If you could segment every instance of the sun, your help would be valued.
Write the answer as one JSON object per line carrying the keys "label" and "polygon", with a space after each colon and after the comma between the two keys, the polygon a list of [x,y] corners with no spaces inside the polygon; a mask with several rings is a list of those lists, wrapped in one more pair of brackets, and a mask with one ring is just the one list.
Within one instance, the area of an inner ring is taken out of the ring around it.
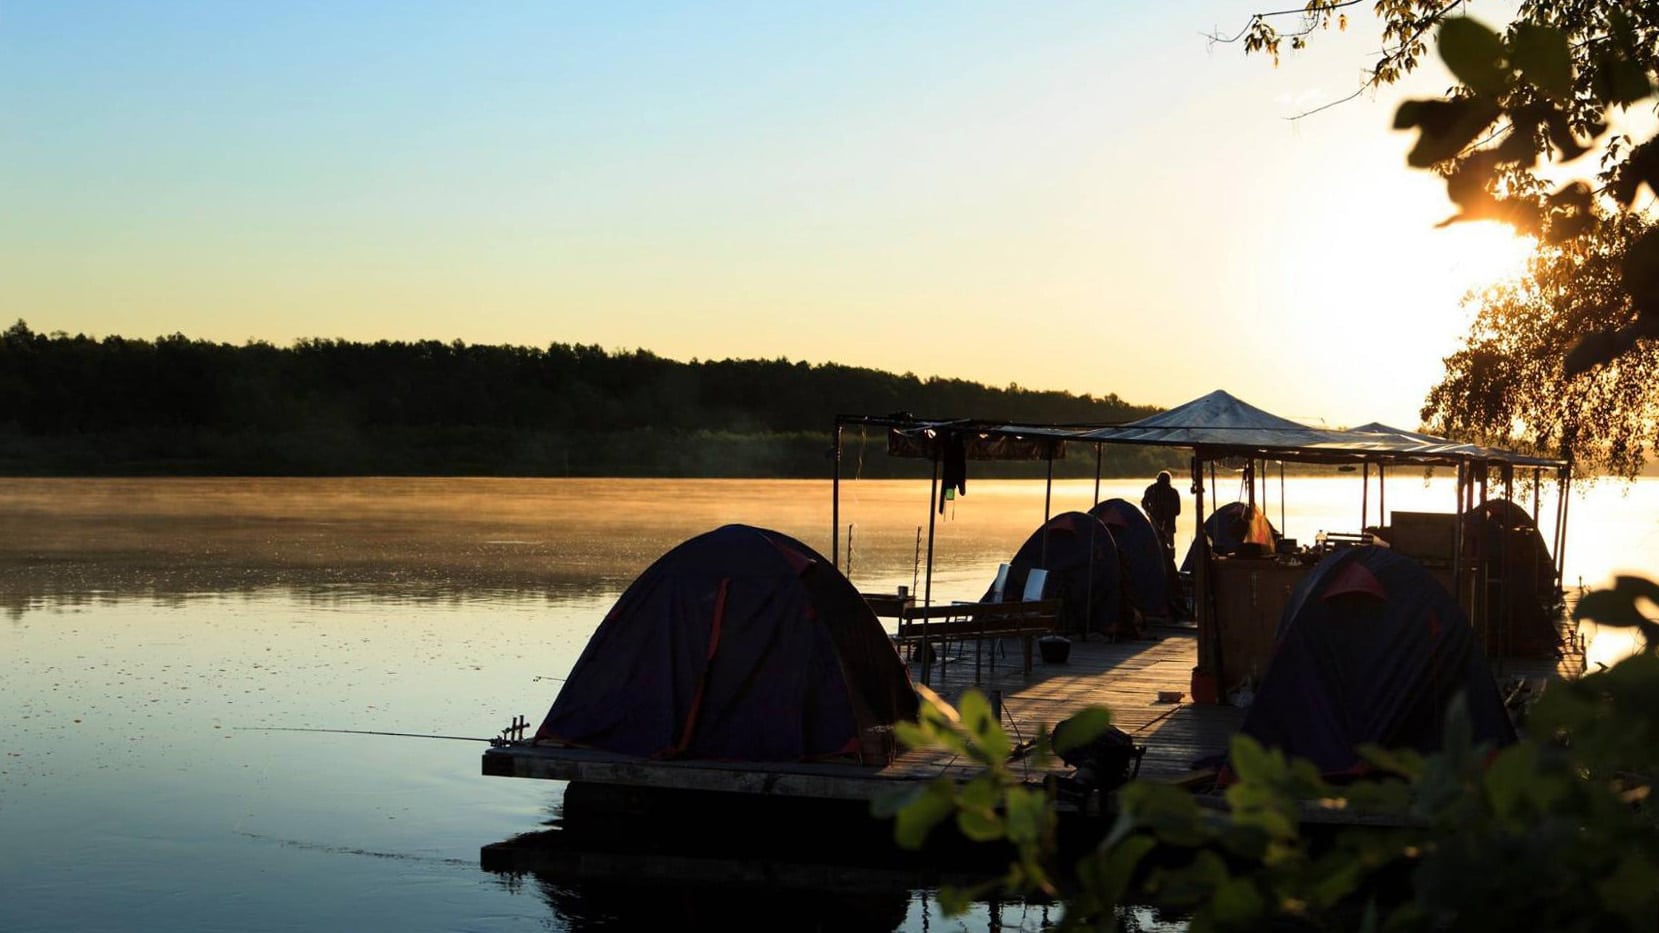
{"label": "sun", "polygon": [[1466,292],[1516,277],[1525,272],[1527,261],[1536,253],[1537,243],[1533,237],[1516,235],[1507,225],[1493,222],[1461,223],[1434,230],[1431,235],[1446,259],[1444,274],[1449,284]]}

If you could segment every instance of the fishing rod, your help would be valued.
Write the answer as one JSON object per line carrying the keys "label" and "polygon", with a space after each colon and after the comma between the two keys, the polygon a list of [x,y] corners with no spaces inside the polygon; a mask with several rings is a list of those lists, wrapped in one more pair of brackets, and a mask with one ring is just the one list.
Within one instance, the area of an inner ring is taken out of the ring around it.
{"label": "fishing rod", "polygon": [[364,735],[399,737],[407,737],[492,743],[496,738],[488,738],[366,730],[319,728],[295,727],[232,727],[234,731],[294,732]]}

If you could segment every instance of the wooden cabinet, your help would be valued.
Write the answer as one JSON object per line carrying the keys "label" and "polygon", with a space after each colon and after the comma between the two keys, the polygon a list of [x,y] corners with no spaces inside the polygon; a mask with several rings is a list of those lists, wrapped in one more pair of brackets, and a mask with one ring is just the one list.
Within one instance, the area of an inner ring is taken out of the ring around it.
{"label": "wooden cabinet", "polygon": [[1313,566],[1270,559],[1216,558],[1212,564],[1215,577],[1215,626],[1219,627],[1220,665],[1213,659],[1216,643],[1211,620],[1200,620],[1200,667],[1218,671],[1216,682],[1223,697],[1247,683],[1258,684],[1272,657],[1277,627],[1293,590]]}

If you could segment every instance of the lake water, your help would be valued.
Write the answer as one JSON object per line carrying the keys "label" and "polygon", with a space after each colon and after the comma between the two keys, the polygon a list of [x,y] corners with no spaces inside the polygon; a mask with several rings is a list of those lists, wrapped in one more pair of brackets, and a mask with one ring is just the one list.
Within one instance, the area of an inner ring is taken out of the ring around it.
{"label": "lake water", "polygon": [[[261,730],[323,727],[487,738],[520,713],[538,722],[598,621],[634,575],[679,541],[728,521],[758,524],[790,533],[827,553],[831,534],[829,482],[437,479],[8,480],[0,486],[0,930],[612,930],[694,917],[709,927],[935,930],[1039,926],[1041,907],[982,905],[965,920],[945,921],[925,888],[885,893],[875,909],[751,888],[588,884],[501,876],[480,869],[479,847],[537,829],[559,813],[561,785],[479,776],[480,742]],[[935,531],[934,599],[975,598],[1043,516],[1042,483],[970,481],[968,496],[949,504]],[[845,482],[839,535],[855,582],[870,591],[914,584],[929,515],[926,481]],[[1593,585],[1617,571],[1659,576],[1659,484],[1646,480],[1628,488],[1604,484],[1573,498],[1566,579]],[[1290,478],[1282,522],[1276,481],[1267,511],[1293,537],[1359,528],[1359,477]],[[1390,477],[1388,508],[1448,510],[1454,498],[1449,480]],[[1093,482],[1063,482],[1054,489],[1052,512],[1089,506]],[[1144,482],[1106,482],[1100,495],[1138,499]],[[1590,653],[1615,651],[1615,640],[1597,640]]]}

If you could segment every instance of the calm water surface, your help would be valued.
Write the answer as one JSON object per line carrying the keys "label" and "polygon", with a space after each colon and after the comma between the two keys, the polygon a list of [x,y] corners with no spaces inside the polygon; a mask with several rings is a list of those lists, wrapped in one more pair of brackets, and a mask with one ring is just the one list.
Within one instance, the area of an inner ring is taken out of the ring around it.
{"label": "calm water surface", "polygon": [[[981,907],[964,920],[944,921],[927,891],[902,887],[855,898],[740,888],[567,883],[483,872],[478,848],[540,827],[559,813],[561,785],[478,776],[480,743],[260,730],[309,727],[489,737],[518,713],[539,720],[603,613],[638,572],[682,539],[733,520],[780,529],[828,553],[832,525],[828,482],[417,479],[0,480],[0,930],[584,930],[655,926],[686,916],[704,926],[907,930],[1039,926],[1040,907]],[[968,496],[948,506],[935,531],[935,599],[973,598],[1043,517],[1042,483],[970,481]],[[846,482],[838,534],[856,584],[871,590],[914,584],[929,515],[925,482]],[[1619,571],[1659,576],[1659,484],[1646,480],[1629,489],[1605,484],[1573,499],[1566,579],[1592,585]],[[1290,479],[1282,521],[1276,483],[1267,510],[1292,537],[1359,528],[1359,478]],[[1388,508],[1446,510],[1454,497],[1446,479],[1390,478]],[[1088,507],[1093,482],[1059,483],[1052,511]],[[1106,482],[1100,495],[1138,499],[1144,482]]]}

